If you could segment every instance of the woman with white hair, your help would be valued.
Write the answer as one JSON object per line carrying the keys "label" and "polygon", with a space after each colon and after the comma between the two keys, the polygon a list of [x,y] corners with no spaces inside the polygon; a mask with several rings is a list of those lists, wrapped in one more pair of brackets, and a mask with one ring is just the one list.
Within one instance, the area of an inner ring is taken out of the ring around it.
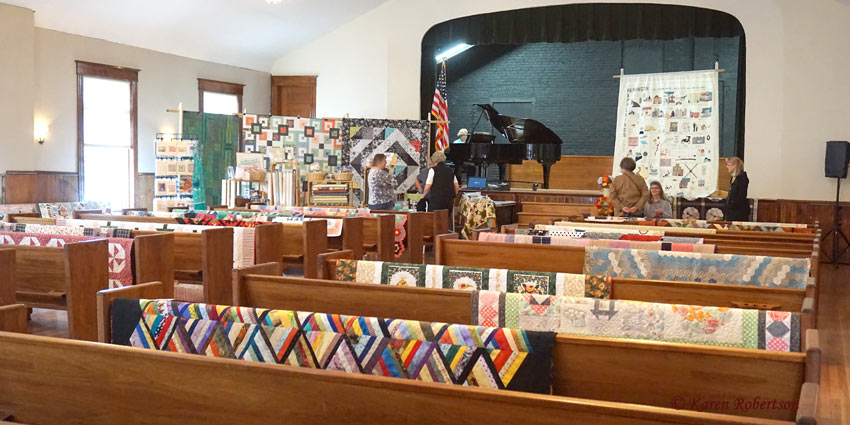
{"label": "woman with white hair", "polygon": [[432,154],[431,159],[432,166],[428,173],[423,194],[427,201],[427,211],[434,211],[444,209],[451,211],[456,194],[460,191],[460,187],[453,170],[445,164],[446,156],[442,151],[437,151]]}
{"label": "woman with white hair", "polygon": [[459,143],[466,143],[466,141],[468,137],[468,131],[466,128],[462,128],[458,131],[457,135],[458,137],[457,139],[452,142],[456,144]]}

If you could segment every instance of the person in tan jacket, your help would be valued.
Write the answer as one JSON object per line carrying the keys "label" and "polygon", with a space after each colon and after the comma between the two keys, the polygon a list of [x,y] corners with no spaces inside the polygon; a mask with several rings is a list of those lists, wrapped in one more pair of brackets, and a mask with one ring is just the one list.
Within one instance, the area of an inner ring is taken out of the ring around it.
{"label": "person in tan jacket", "polygon": [[620,165],[622,174],[614,178],[610,193],[611,199],[614,209],[615,216],[643,217],[644,207],[650,196],[649,190],[645,181],[642,177],[634,173],[636,166],[635,161],[631,158],[626,157],[621,160]]}

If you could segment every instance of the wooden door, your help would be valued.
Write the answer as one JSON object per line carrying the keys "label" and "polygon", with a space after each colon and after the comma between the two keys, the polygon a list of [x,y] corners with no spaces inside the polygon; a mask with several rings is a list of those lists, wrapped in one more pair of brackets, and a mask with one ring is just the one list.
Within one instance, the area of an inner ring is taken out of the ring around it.
{"label": "wooden door", "polygon": [[271,102],[273,115],[293,116],[304,117],[315,117],[316,113],[316,76],[272,76],[272,97]]}

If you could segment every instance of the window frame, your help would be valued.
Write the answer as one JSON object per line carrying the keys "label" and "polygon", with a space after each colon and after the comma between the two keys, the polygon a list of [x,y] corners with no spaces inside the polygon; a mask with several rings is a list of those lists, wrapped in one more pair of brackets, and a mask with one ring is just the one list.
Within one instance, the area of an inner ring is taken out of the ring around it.
{"label": "window frame", "polygon": [[236,95],[238,108],[237,113],[241,113],[243,109],[243,100],[244,84],[234,83],[198,78],[199,102],[198,110],[203,113],[204,112],[204,92],[212,92],[231,95]]}
{"label": "window frame", "polygon": [[116,80],[128,82],[130,87],[130,106],[131,148],[133,152],[133,168],[130,181],[131,187],[130,206],[135,207],[137,194],[138,166],[138,74],[140,70],[136,69],[77,60],[76,64],[77,80],[77,159],[78,191],[79,201],[85,200],[84,145],[84,116],[83,93],[84,77],[92,77]]}

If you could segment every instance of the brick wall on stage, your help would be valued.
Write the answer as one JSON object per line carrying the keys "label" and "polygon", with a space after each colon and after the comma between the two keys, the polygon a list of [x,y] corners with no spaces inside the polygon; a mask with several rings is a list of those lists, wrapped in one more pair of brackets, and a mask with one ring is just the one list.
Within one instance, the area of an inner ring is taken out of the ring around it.
{"label": "brick wall on stage", "polygon": [[[473,104],[499,102],[532,102],[517,109],[530,108],[532,118],[542,122],[556,132],[565,142],[561,152],[566,155],[613,155],[619,81],[611,76],[618,73],[622,63],[627,74],[665,72],[713,68],[716,59],[726,71],[720,74],[721,96],[721,156],[734,156],[738,49],[738,38],[698,39],[659,41],[636,40],[624,41],[592,41],[576,43],[538,43],[515,46],[500,45],[475,47],[447,61],[450,131],[453,136],[461,128],[471,129],[479,111],[473,108]],[[484,119],[476,129],[487,131],[491,129]]]}

